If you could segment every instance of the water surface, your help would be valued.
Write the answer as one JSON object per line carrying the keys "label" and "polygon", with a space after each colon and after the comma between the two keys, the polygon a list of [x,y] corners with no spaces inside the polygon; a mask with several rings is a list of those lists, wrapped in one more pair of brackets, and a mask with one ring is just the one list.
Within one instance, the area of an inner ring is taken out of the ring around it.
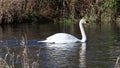
{"label": "water surface", "polygon": [[[34,24],[25,24],[13,25],[1,26],[0,29],[0,52],[1,56],[3,59],[7,58],[7,60],[6,60],[8,64],[12,64],[13,61],[14,63],[15,67],[20,68],[22,67],[24,59],[24,57],[26,61],[29,61],[25,63],[29,63],[29,66],[34,66],[32,62],[36,62],[37,63],[39,68],[114,68],[116,58],[120,53],[120,27],[114,24],[111,25],[110,23],[101,25],[92,24],[89,26],[85,26],[86,34],[88,38],[88,41],[85,43],[64,44],[50,44],[46,43],[46,44],[41,43],[37,43],[38,40],[43,40],[47,37],[55,33],[63,32],[72,34],[73,35],[79,38],[81,38],[80,29],[79,31],[78,23],[69,25],[59,24],[36,24],[32,23]],[[25,46],[27,46],[27,57],[23,56],[24,46],[21,46],[22,35],[25,34],[26,34],[27,38],[27,42]],[[8,59],[11,58],[11,55],[15,57],[13,58],[14,61]],[[6,57],[7,54],[10,55],[10,56],[8,56]]]}

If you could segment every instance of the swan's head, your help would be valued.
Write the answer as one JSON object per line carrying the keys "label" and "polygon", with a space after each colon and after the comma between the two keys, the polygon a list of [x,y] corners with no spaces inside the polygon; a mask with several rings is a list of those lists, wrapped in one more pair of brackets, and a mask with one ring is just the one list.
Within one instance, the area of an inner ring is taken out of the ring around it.
{"label": "swan's head", "polygon": [[85,24],[90,23],[86,20],[88,19],[82,18],[80,21],[80,23]]}

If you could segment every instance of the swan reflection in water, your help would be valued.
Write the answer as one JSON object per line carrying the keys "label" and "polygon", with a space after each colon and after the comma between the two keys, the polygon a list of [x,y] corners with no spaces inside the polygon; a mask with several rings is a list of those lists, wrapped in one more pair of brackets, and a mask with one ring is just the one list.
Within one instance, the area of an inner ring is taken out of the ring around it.
{"label": "swan reflection in water", "polygon": [[86,43],[73,43],[69,44],[46,44],[46,48],[45,51],[46,55],[44,55],[44,57],[42,59],[42,63],[45,63],[43,64],[44,66],[42,67],[49,68],[77,68],[86,67],[86,63],[85,58],[86,60],[85,56],[86,52],[85,54],[86,50]]}
{"label": "swan reflection in water", "polygon": [[82,43],[81,48],[80,46],[79,57],[80,57],[79,60],[80,64],[79,65],[80,68],[86,67],[86,43]]}

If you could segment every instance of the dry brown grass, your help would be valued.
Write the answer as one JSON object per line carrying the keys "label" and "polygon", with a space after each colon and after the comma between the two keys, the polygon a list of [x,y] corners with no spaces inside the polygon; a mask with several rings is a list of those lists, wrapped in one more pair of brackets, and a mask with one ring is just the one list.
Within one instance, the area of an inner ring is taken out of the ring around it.
{"label": "dry brown grass", "polygon": [[30,13],[31,11],[32,13],[35,5],[35,1],[38,1],[36,0],[0,0],[0,23],[8,22],[7,23],[13,22],[14,19],[19,20],[19,21],[22,20],[23,16],[24,18],[28,12]]}
{"label": "dry brown grass", "polygon": [[21,12],[19,11],[23,10],[20,8],[24,5],[20,4],[22,3],[22,0],[0,0],[0,9],[1,7],[0,14],[0,22],[4,21],[5,22],[12,22],[15,15],[22,15],[20,14]]}

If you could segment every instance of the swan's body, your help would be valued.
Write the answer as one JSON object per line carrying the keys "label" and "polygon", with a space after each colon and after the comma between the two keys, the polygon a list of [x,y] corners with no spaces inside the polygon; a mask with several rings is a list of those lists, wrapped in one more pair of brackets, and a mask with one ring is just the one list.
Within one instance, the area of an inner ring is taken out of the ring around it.
{"label": "swan's body", "polygon": [[87,39],[85,33],[83,26],[83,23],[86,23],[86,19],[81,19],[79,23],[80,30],[82,35],[82,39],[81,40],[77,38],[76,37],[71,35],[72,34],[62,33],[57,33],[53,35],[46,38],[47,39],[43,41],[39,41],[37,42],[42,42],[55,43],[73,43],[82,42],[86,42]]}
{"label": "swan's body", "polygon": [[69,34],[65,33],[57,33],[51,36],[47,37],[45,41],[41,41],[44,42],[57,43],[70,43],[77,42],[81,41],[77,38]]}

